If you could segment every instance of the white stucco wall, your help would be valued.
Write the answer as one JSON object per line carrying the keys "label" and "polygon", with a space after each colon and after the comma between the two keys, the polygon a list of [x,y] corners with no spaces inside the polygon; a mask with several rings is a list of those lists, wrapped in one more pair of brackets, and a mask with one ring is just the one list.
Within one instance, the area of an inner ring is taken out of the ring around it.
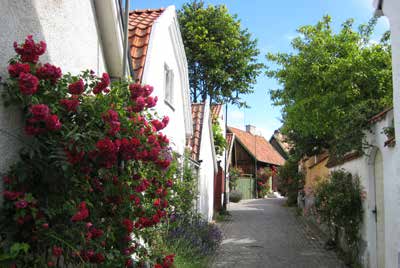
{"label": "white stucco wall", "polygon": [[398,219],[400,215],[398,199],[400,193],[397,188],[398,181],[395,175],[396,169],[396,152],[399,145],[395,147],[385,147],[384,144],[387,139],[386,135],[382,133],[383,128],[391,125],[393,120],[393,111],[389,111],[383,119],[372,126],[372,131],[367,133],[367,141],[372,147],[366,151],[365,155],[357,159],[347,162],[342,165],[334,167],[331,170],[343,169],[359,176],[362,184],[367,194],[367,198],[363,204],[364,212],[364,218],[362,230],[362,238],[366,243],[367,247],[362,257],[363,264],[367,267],[376,268],[372,265],[375,261],[376,255],[376,230],[375,215],[371,212],[375,208],[374,189],[375,178],[374,177],[374,162],[376,151],[379,149],[382,155],[383,161],[384,191],[384,199],[385,243],[385,267],[390,268],[397,267],[397,257],[399,237],[399,228]]}
{"label": "white stucco wall", "polygon": [[[400,158],[400,145],[398,144],[394,149],[393,158],[388,163],[390,166],[391,173],[389,177],[385,177],[385,192],[387,190],[388,206],[385,212],[389,215],[387,219],[388,228],[387,231],[389,235],[387,243],[386,267],[390,268],[395,267],[400,268],[400,166],[398,162]],[[395,118],[394,123],[396,131],[396,139],[399,144],[400,141],[400,115],[400,89],[400,1],[396,0],[383,0],[383,15],[389,19],[391,33],[392,55],[393,83],[393,101]],[[374,0],[375,8],[379,0]]]}
{"label": "white stucco wall", "polygon": [[213,216],[214,192],[214,176],[216,172],[215,166],[216,167],[212,134],[211,125],[210,110],[209,105],[210,104],[206,103],[205,107],[201,141],[200,152],[200,156],[199,158],[201,162],[200,166],[199,177],[199,210],[203,217],[209,221],[211,221]]}
{"label": "white stucco wall", "polygon": [[[173,150],[183,155],[185,148],[187,135],[191,135],[192,129],[191,116],[188,97],[189,84],[188,83],[188,75],[186,57],[183,50],[179,49],[180,43],[180,33],[175,31],[177,31],[175,22],[176,18],[175,8],[172,6],[167,8],[154,24],[151,33],[142,81],[143,84],[148,84],[154,87],[154,96],[158,96],[158,103],[156,107],[158,114],[161,116],[167,115],[170,119],[170,123],[162,132],[169,137]],[[166,64],[173,72],[174,76],[173,104],[169,105],[165,100],[165,87],[164,70]],[[191,128],[189,131],[187,124]]]}
{"label": "white stucco wall", "polygon": [[[8,76],[6,69],[9,58],[14,55],[13,42],[23,43],[26,36],[32,34],[35,40],[44,40],[47,44],[47,53],[41,57],[41,62],[48,62],[61,67],[63,72],[77,73],[85,69],[91,69],[99,73],[106,71],[99,34],[97,28],[96,19],[92,1],[88,0],[23,0],[19,1],[9,0],[1,1],[0,16],[1,32],[0,37],[0,76],[4,77]],[[4,108],[0,98],[0,173],[4,173],[17,157],[17,152],[22,142],[14,137],[23,135],[21,115],[16,109]],[[22,136],[22,141],[26,138]]]}

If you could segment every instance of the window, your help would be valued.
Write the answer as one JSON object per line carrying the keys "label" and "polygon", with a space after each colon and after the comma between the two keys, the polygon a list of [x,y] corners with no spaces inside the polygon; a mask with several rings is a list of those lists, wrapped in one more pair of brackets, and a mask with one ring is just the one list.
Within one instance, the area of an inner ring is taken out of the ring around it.
{"label": "window", "polygon": [[173,109],[173,96],[174,78],[174,74],[172,70],[165,64],[164,69],[164,77],[165,95],[165,100]]}

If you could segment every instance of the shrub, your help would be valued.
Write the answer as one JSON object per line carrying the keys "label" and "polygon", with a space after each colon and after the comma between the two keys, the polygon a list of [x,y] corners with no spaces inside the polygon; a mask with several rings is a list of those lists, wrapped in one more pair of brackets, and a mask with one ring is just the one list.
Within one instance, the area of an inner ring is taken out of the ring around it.
{"label": "shrub", "polygon": [[339,246],[339,236],[342,229],[346,243],[348,259],[354,262],[356,261],[359,253],[360,231],[363,216],[362,199],[362,188],[358,176],[354,176],[350,173],[342,170],[338,170],[331,173],[327,180],[321,182],[321,184],[316,188],[315,199],[315,205],[322,222],[328,226],[333,241]]}
{"label": "shrub", "polygon": [[4,205],[1,212],[1,234],[6,233],[8,243],[0,245],[0,266],[35,267],[59,266],[87,267],[92,264],[101,267],[126,267],[141,266],[147,263],[153,266],[171,267],[174,257],[163,250],[156,251],[156,238],[160,224],[167,221],[171,208],[169,204],[173,182],[169,166],[172,158],[168,138],[160,132],[168,123],[168,117],[156,118],[153,108],[157,102],[157,97],[150,96],[154,88],[124,81],[111,82],[107,73],[99,77],[91,71],[83,71],[80,75],[62,74],[61,69],[49,64],[42,65],[38,60],[47,47],[44,42],[36,43],[30,35],[22,45],[14,44],[17,55],[10,60],[9,71],[10,77],[6,80],[4,97],[6,105],[15,104],[24,112],[25,131],[31,138],[21,153],[21,160],[11,167],[4,179]]}
{"label": "shrub", "polygon": [[232,190],[236,190],[237,184],[237,182],[240,177],[241,173],[242,173],[240,169],[235,167],[231,167],[229,170],[229,189]]}
{"label": "shrub", "polygon": [[271,166],[273,167],[267,168],[259,169],[257,173],[257,186],[258,196],[259,198],[263,198],[268,195],[269,192],[270,194],[270,178],[274,176],[276,174],[276,170],[275,167]]}
{"label": "shrub", "polygon": [[229,194],[229,198],[230,202],[239,203],[242,198],[242,193],[238,191],[234,190],[235,191],[231,191]]}
{"label": "shrub", "polygon": [[304,174],[298,171],[298,161],[294,156],[290,156],[283,166],[279,167],[278,172],[278,188],[287,198],[287,204],[291,206],[297,204],[297,198],[299,190],[304,188]]}

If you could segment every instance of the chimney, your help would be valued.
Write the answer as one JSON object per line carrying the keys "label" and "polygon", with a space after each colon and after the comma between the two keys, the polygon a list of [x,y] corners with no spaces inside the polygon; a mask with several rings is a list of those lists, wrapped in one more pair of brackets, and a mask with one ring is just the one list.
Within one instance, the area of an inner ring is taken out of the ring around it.
{"label": "chimney", "polygon": [[246,125],[246,132],[247,132],[253,135],[256,135],[256,127],[252,125]]}

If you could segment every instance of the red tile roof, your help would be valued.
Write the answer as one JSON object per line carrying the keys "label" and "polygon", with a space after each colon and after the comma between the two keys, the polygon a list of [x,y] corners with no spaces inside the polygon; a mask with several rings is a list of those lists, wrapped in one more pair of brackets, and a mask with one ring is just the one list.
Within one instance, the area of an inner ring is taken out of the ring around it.
{"label": "red tile roof", "polygon": [[377,122],[383,119],[387,113],[393,109],[393,107],[389,108],[388,108],[382,111],[371,118],[370,118],[368,122],[372,124]]}
{"label": "red tile roof", "polygon": [[128,33],[130,48],[130,54],[132,59],[132,63],[134,71],[134,80],[141,82],[142,77],[149,43],[150,36],[153,24],[164,11],[164,7],[159,9],[134,10],[130,12],[129,17]]}
{"label": "red tile roof", "polygon": [[219,117],[220,113],[222,109],[222,104],[215,104],[211,105],[211,118],[214,120]]}
{"label": "red tile roof", "polygon": [[264,137],[252,134],[242,130],[228,126],[228,130],[234,134],[236,139],[246,148],[249,153],[259,161],[262,162],[280,166],[284,164],[285,160],[273,147]]}
{"label": "red tile roof", "polygon": [[201,140],[203,124],[204,119],[205,103],[195,103],[191,105],[193,126],[193,133],[192,137],[188,140],[188,144],[187,145],[191,147],[191,155],[192,159],[198,161],[200,156],[200,152]]}

